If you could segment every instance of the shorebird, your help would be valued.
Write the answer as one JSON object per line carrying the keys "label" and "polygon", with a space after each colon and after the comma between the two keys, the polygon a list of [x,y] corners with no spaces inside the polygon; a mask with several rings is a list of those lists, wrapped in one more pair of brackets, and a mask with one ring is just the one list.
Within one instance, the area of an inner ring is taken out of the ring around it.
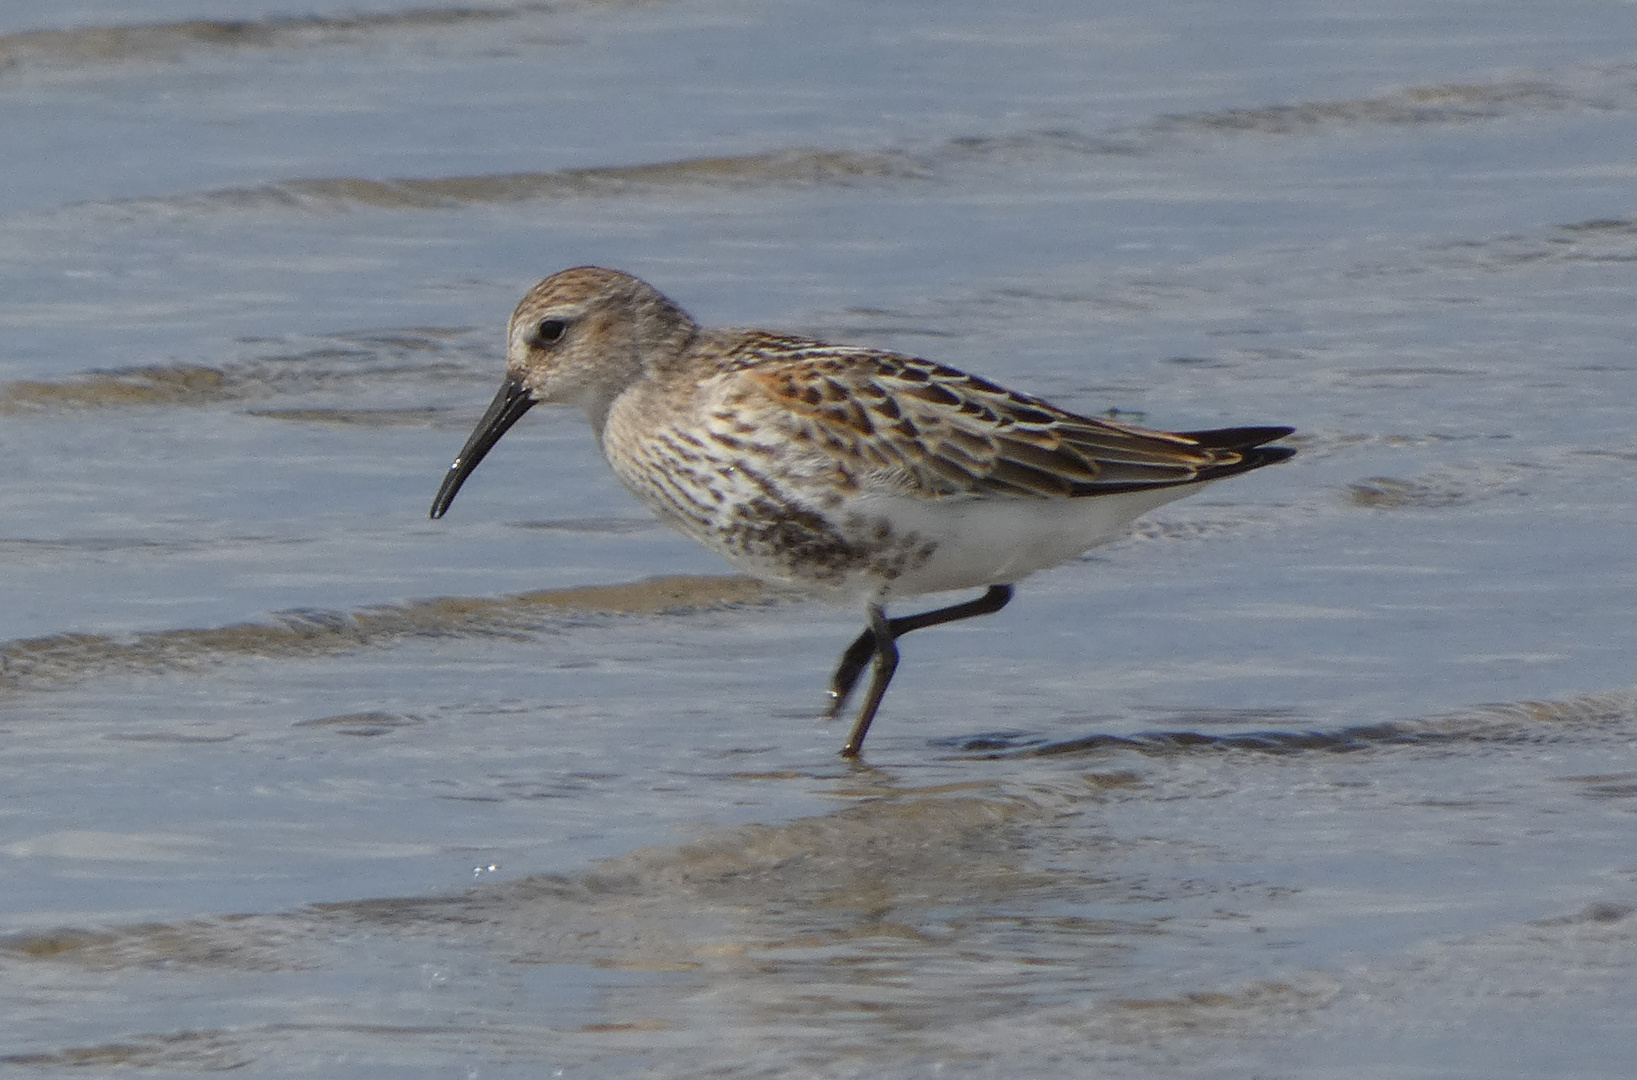
{"label": "shorebird", "polygon": [[[830,680],[828,716],[838,717],[867,665],[873,677],[841,754],[856,758],[898,664],[896,640],[910,631],[998,611],[1010,601],[1016,581],[1116,538],[1139,515],[1216,481],[1288,459],[1293,449],[1263,445],[1292,433],[1289,427],[1245,427],[1189,432],[1158,431],[1079,415],[964,372],[913,356],[760,330],[704,328],[649,284],[617,270],[580,266],[551,275],[528,292],[510,317],[505,381],[443,479],[430,516],[443,517],[466,478],[508,429],[536,403],[579,406],[617,478],[658,517],[754,577],[864,608],[867,626],[842,654]],[[901,598],[971,588],[985,589],[977,599],[889,619],[885,606]]]}

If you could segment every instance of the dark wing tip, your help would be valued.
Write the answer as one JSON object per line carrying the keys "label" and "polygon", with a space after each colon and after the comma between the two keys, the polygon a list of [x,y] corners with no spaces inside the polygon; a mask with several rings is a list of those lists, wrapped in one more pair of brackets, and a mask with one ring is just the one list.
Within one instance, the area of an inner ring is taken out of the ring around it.
{"label": "dark wing tip", "polygon": [[1186,434],[1207,448],[1231,452],[1235,455],[1233,460],[1201,470],[1197,479],[1204,481],[1224,478],[1288,460],[1298,452],[1294,448],[1261,445],[1294,433],[1294,429],[1289,427],[1256,427],[1217,430]]}
{"label": "dark wing tip", "polygon": [[1282,426],[1262,426],[1173,433],[1178,437],[1193,441],[1200,449],[1220,453],[1226,460],[1204,465],[1186,477],[1170,479],[1131,479],[1074,484],[1070,494],[1076,496],[1095,496],[1166,487],[1199,484],[1229,477],[1288,460],[1298,452],[1294,448],[1262,445],[1294,433],[1294,428]]}
{"label": "dark wing tip", "polygon": [[1287,447],[1278,447],[1256,446],[1241,451],[1242,455],[1239,465],[1243,469],[1252,469],[1283,462],[1295,456],[1297,450]]}
{"label": "dark wing tip", "polygon": [[[1293,434],[1296,429],[1286,426],[1260,426],[1256,427],[1243,427],[1176,433],[1182,437],[1189,439],[1208,449],[1248,450]],[[1276,460],[1283,460],[1293,454],[1295,450],[1289,450]]]}

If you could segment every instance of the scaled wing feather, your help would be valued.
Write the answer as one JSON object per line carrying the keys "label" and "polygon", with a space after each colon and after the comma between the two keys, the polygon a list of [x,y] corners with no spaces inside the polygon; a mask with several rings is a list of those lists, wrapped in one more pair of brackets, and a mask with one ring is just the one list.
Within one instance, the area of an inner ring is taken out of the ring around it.
{"label": "scaled wing feather", "polygon": [[947,367],[903,355],[859,348],[828,346],[780,336],[774,357],[735,371],[741,404],[758,397],[766,418],[798,447],[808,441],[842,457],[847,473],[869,486],[927,497],[984,493],[1030,498],[1060,498],[1187,483],[1208,467],[1233,464],[1238,452],[1202,445],[1193,438],[1080,416]]}

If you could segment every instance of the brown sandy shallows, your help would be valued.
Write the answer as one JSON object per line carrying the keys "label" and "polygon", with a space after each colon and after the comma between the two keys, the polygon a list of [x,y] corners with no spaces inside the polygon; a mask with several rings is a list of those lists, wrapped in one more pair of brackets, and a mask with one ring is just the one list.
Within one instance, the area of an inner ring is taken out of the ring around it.
{"label": "brown sandy shallows", "polygon": [[[400,389],[407,383],[425,384],[429,400],[448,384],[479,378],[486,385],[495,362],[491,333],[470,328],[420,326],[392,329],[244,340],[238,343],[238,357],[213,364],[180,362],[83,371],[55,378],[32,378],[0,383],[0,416],[27,416],[96,409],[191,407],[263,400],[282,395],[322,394],[327,399],[319,404],[305,401],[290,409],[263,408],[259,414],[281,419],[366,423],[375,426],[437,423],[440,410],[429,406],[369,409],[350,407],[384,384]],[[339,407],[325,407],[340,398]]]}
{"label": "brown sandy shallows", "polygon": [[[0,33],[0,72],[27,65],[102,70],[117,64],[175,62],[189,52],[258,49],[286,49],[365,42],[382,32],[435,30],[482,22],[494,22],[588,6],[591,0],[560,0],[551,3],[527,2],[498,6],[466,6],[324,16],[277,16],[261,19],[197,19],[166,23],[96,26]],[[602,5],[652,3],[656,0],[599,0]]]}
{"label": "brown sandy shallows", "polygon": [[1034,169],[1042,156],[1135,155],[1161,152],[1204,136],[1310,137],[1365,127],[1417,127],[1466,125],[1517,116],[1545,114],[1573,107],[1605,109],[1637,105],[1632,86],[1617,69],[1593,74],[1595,86],[1583,87],[1546,81],[1507,81],[1402,88],[1376,97],[1166,114],[1098,133],[1059,129],[959,137],[919,148],[796,147],[623,166],[592,166],[554,171],[436,177],[344,177],[291,178],[262,185],[88,204],[129,214],[147,209],[171,213],[290,211],[323,214],[357,209],[434,210],[486,205],[583,198],[626,198],[693,190],[733,191],[792,185],[850,185],[863,181],[952,180],[963,167],[1003,168],[1016,161]]}
{"label": "brown sandy shallows", "polygon": [[152,631],[120,639],[98,634],[64,634],[12,641],[0,647],[0,693],[49,689],[116,673],[186,671],[242,658],[278,658],[335,655],[362,648],[384,646],[408,637],[530,632],[557,617],[593,615],[664,615],[765,600],[764,587],[749,578],[718,576],[668,576],[626,584],[546,590],[492,598],[446,597],[344,612],[322,611],[282,613],[266,621],[214,628]]}

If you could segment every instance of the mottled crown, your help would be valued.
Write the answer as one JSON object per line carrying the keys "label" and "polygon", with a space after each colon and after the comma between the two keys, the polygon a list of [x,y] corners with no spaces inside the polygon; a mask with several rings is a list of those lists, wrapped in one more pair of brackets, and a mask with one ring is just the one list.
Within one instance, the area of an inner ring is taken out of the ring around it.
{"label": "mottled crown", "polygon": [[680,355],[699,329],[683,310],[645,282],[617,270],[587,266],[563,270],[541,281],[520,301],[511,318],[508,333],[508,368],[537,401],[578,404],[599,431],[610,403],[623,389]]}

